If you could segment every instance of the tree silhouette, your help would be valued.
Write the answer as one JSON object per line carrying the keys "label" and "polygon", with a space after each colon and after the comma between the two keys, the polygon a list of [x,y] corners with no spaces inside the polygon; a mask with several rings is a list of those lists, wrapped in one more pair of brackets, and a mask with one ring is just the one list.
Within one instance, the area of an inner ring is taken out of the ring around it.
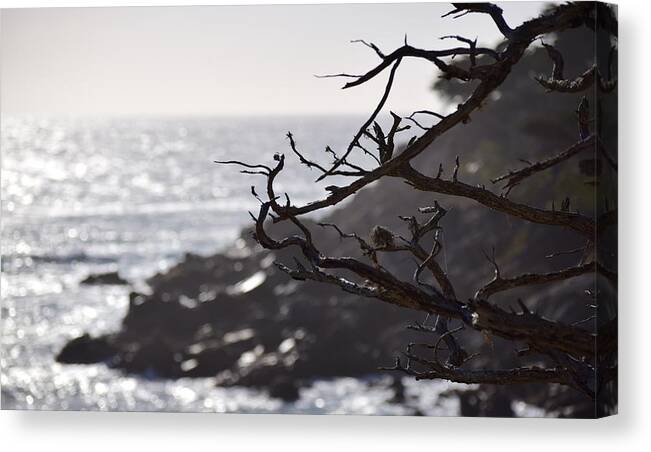
{"label": "tree silhouette", "polygon": [[[335,176],[353,179],[349,184],[327,186],[328,196],[303,205],[294,205],[287,193],[277,193],[274,182],[285,166],[285,155],[276,154],[272,165],[250,164],[235,160],[217,163],[240,165],[242,173],[265,176],[267,190],[261,197],[252,186],[251,192],[260,202],[259,212],[251,215],[255,223],[255,238],[260,245],[271,250],[297,247],[304,258],[291,266],[276,264],[293,279],[315,281],[340,287],[344,291],[426,313],[425,321],[408,326],[431,339],[410,344],[389,370],[402,372],[420,379],[442,379],[465,383],[511,384],[528,383],[555,383],[571,387],[598,401],[604,387],[616,384],[617,323],[616,306],[606,314],[599,310],[602,287],[616,288],[617,280],[613,247],[601,245],[615,234],[617,214],[612,193],[617,167],[610,129],[604,131],[604,115],[613,115],[601,99],[616,89],[615,65],[617,26],[614,12],[602,3],[582,2],[551,7],[535,18],[513,28],[504,19],[501,8],[491,3],[453,3],[453,10],[442,17],[476,13],[488,15],[505,39],[493,49],[476,46],[477,42],[461,36],[446,36],[441,39],[458,41],[458,46],[440,50],[424,50],[407,44],[387,54],[372,43],[358,40],[378,55],[381,62],[363,75],[337,74],[324,76],[350,78],[344,89],[356,87],[388,71],[387,84],[375,109],[341,153],[325,148],[333,162],[325,165],[305,156],[291,133],[287,134],[291,152],[305,166],[320,173],[317,182]],[[440,236],[447,209],[435,201],[402,218],[405,232],[398,232],[376,225],[368,238],[341,229],[337,224],[321,223],[320,227],[332,229],[343,239],[355,240],[363,257],[329,256],[321,252],[311,231],[301,217],[337,205],[360,190],[383,178],[398,178],[417,191],[464,198],[520,221],[559,228],[582,237],[584,245],[575,250],[558,250],[557,254],[577,254],[577,264],[551,272],[503,275],[493,250],[484,253],[495,273],[492,280],[477,288],[472,299],[461,300],[439,259],[443,246]],[[419,170],[413,161],[448,131],[465,123],[500,89],[535,41],[541,43],[552,66],[549,76],[537,75],[530,88],[561,94],[582,93],[575,112],[578,140],[559,152],[536,161],[524,160],[520,169],[504,171],[489,181],[498,187],[498,194],[484,185],[464,183],[458,156],[450,178],[446,178],[442,164],[426,173]],[[390,94],[400,63],[408,57],[432,62],[441,74],[442,82],[450,85],[448,96],[463,99],[449,115],[421,109],[404,118],[390,111],[390,126],[383,128],[377,120]],[[517,309],[507,309],[490,301],[493,295],[514,289],[564,281],[584,275],[595,274],[595,285],[590,289],[595,313],[582,321],[569,324],[534,313],[519,299]],[[581,213],[568,196],[546,209],[512,199],[511,195],[537,174],[546,172],[579,155],[592,155],[579,163],[583,174],[591,176],[595,202],[588,214]],[[517,344],[522,361],[535,354],[541,364],[499,368],[476,368],[471,364],[474,357],[458,333],[463,330],[476,332],[489,342],[495,336]],[[588,48],[592,62],[575,77],[567,78],[563,54],[552,43],[557,33],[585,27],[593,32],[596,52]],[[401,279],[382,265],[382,256],[388,253],[407,253],[417,261],[411,280]],[[298,233],[281,238],[273,238],[268,231],[269,223],[292,222]],[[397,140],[409,129],[423,131],[398,147]],[[362,154],[373,160],[375,167],[368,169],[352,158]]]}

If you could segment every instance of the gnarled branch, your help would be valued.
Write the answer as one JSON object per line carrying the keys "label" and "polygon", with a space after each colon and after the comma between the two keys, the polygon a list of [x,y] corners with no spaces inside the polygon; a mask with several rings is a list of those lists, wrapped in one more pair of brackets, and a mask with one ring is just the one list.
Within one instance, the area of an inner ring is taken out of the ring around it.
{"label": "gnarled branch", "polygon": [[[328,147],[326,151],[335,161],[328,167],[306,157],[299,149],[292,134],[287,134],[291,150],[301,164],[320,173],[318,180],[334,175],[354,178],[346,185],[325,187],[329,193],[326,197],[304,205],[293,205],[286,193],[284,204],[276,194],[274,181],[284,168],[285,155],[275,154],[273,167],[233,161],[221,162],[241,166],[246,174],[265,175],[267,179],[265,201],[252,188],[252,194],[261,202],[258,214],[254,215],[256,240],[267,249],[299,248],[307,263],[295,262],[294,268],[278,263],[279,268],[293,278],[335,285],[347,292],[436,316],[435,327],[418,324],[413,329],[435,335],[435,343],[411,344],[405,354],[406,366],[399,359],[392,368],[420,378],[438,378],[467,383],[515,384],[537,382],[566,384],[594,398],[599,385],[594,382],[595,334],[576,323],[570,325],[543,317],[531,311],[520,301],[521,312],[510,312],[487,301],[493,294],[518,287],[555,282],[596,271],[616,284],[616,274],[595,261],[548,273],[502,277],[494,258],[495,278],[477,291],[473,300],[459,301],[451,279],[436,260],[443,247],[439,240],[440,223],[447,211],[438,204],[420,209],[421,214],[430,215],[422,222],[414,216],[402,216],[409,233],[401,235],[378,225],[373,229],[370,240],[343,231],[335,224],[320,224],[335,230],[340,237],[357,241],[364,258],[327,256],[319,249],[309,228],[300,220],[301,216],[334,206],[375,181],[387,177],[401,179],[417,190],[469,199],[485,207],[531,223],[566,228],[584,237],[590,246],[598,232],[616,223],[617,210],[610,210],[596,220],[570,211],[569,198],[564,201],[561,210],[547,210],[516,202],[487,190],[484,186],[473,186],[463,182],[458,156],[450,180],[443,179],[443,168],[440,164],[437,177],[429,177],[414,169],[412,162],[446,132],[469,121],[470,117],[507,78],[532,42],[542,36],[593,23],[594,7],[589,3],[567,3],[513,28],[507,24],[499,7],[489,3],[453,3],[454,9],[447,15],[484,14],[490,16],[505,38],[504,44],[496,49],[478,48],[476,41],[459,36],[448,36],[467,46],[438,50],[423,50],[406,44],[387,54],[370,42],[358,40],[380,58],[380,63],[361,75],[332,74],[353,79],[344,88],[359,86],[389,69],[388,80],[377,106],[355,135],[344,152],[339,154]],[[388,130],[383,130],[378,118],[390,95],[398,67],[403,58],[419,58],[433,63],[445,78],[476,82],[469,96],[451,113],[444,115],[425,110],[415,112],[406,117],[424,131],[421,136],[412,138],[400,153],[397,149],[395,136],[409,126],[401,126],[403,118],[391,112],[393,122]],[[471,357],[461,345],[461,329],[524,344],[528,350],[552,361],[554,366],[483,370],[464,368]],[[559,154],[496,178],[493,182],[505,181],[507,190],[533,175],[559,164],[584,150],[597,146],[608,160],[597,138],[591,132],[588,104],[586,98],[577,109],[580,141]],[[561,54],[551,46],[544,44],[554,64],[551,78],[538,81],[560,91],[575,92],[586,88],[597,79],[603,84],[597,70],[592,68],[571,82],[563,78],[564,62]],[[394,252],[409,252],[417,261],[412,281],[401,280],[381,265],[380,254]],[[271,238],[264,227],[270,217],[275,222],[288,221],[300,232],[278,239]],[[375,159],[377,167],[367,170],[349,161],[354,150],[360,150]],[[429,128],[414,120],[419,113],[434,116],[439,120]],[[378,155],[366,149],[360,141],[364,137],[375,143]],[[470,65],[451,64],[449,59],[463,55]],[[417,355],[415,347],[433,351],[433,357]],[[436,287],[425,280],[427,269],[436,282]],[[432,241],[427,250],[421,242],[426,237]],[[439,356],[446,349],[448,358],[443,362]],[[612,28],[611,20],[600,19]],[[450,328],[451,322],[460,323],[456,328]]]}

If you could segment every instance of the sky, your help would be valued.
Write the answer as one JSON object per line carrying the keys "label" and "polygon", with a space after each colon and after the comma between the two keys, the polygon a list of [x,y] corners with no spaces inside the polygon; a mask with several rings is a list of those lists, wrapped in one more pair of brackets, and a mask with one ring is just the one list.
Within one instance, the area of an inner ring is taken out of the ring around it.
{"label": "sky", "polygon": [[[440,17],[452,7],[447,3],[392,4],[136,7],[3,9],[0,18],[0,109],[3,114],[78,115],[262,115],[367,113],[372,111],[383,91],[388,72],[369,83],[349,90],[340,90],[345,79],[319,79],[313,75],[344,72],[356,74],[365,72],[380,61],[369,48],[349,42],[357,38],[372,41],[387,53],[403,44],[405,32],[410,45],[432,49],[457,45],[452,41],[440,41],[439,36],[456,34],[478,39],[479,44],[494,45],[500,36],[491,19],[486,15],[473,14],[457,19]],[[401,63],[387,107],[399,112],[442,107],[431,88],[435,75],[432,64],[413,59]],[[538,2],[512,2],[502,4],[508,24],[515,26],[538,13],[543,4]]]}

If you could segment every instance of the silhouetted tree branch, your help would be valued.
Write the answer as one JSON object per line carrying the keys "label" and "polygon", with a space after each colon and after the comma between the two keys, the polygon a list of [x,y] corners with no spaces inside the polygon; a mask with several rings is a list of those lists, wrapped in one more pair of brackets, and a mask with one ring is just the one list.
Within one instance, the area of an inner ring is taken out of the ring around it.
{"label": "silhouetted tree branch", "polygon": [[[438,378],[467,383],[519,384],[536,382],[556,383],[572,387],[594,398],[597,391],[594,332],[581,326],[548,319],[528,309],[521,300],[519,311],[508,310],[487,301],[492,295],[515,288],[557,282],[598,271],[616,286],[616,274],[606,268],[598,259],[548,273],[527,273],[512,277],[502,277],[494,256],[489,258],[495,269],[494,279],[478,289],[474,298],[466,301],[458,299],[455,288],[437,258],[443,247],[439,240],[440,223],[447,211],[437,203],[421,208],[419,214],[429,216],[422,222],[415,216],[402,217],[409,234],[401,234],[377,225],[368,239],[325,222],[320,226],[335,230],[341,238],[356,241],[363,257],[328,256],[320,249],[302,216],[336,205],[371,183],[386,177],[401,179],[416,190],[468,199],[484,207],[530,223],[561,227],[580,235],[588,243],[580,251],[592,249],[597,228],[608,228],[616,222],[616,210],[603,214],[598,220],[572,211],[569,197],[556,209],[546,210],[507,198],[512,188],[586,150],[596,151],[601,145],[590,118],[594,111],[582,102],[577,109],[579,140],[558,154],[495,178],[493,182],[505,181],[505,193],[497,194],[487,188],[463,183],[458,156],[451,179],[443,179],[442,164],[434,177],[416,170],[412,162],[446,132],[469,121],[471,116],[506,79],[534,41],[546,35],[584,26],[595,27],[594,4],[587,2],[560,5],[516,27],[508,25],[499,7],[489,3],[453,3],[454,9],[443,17],[478,13],[488,15],[504,36],[504,44],[493,49],[477,47],[476,41],[460,36],[445,36],[466,45],[440,50],[420,49],[407,44],[387,54],[373,43],[362,40],[353,41],[369,47],[381,61],[362,75],[336,74],[330,76],[354,78],[342,87],[349,89],[363,84],[389,70],[388,79],[378,105],[341,154],[326,148],[335,161],[327,165],[309,159],[300,151],[292,134],[287,135],[292,152],[302,164],[319,172],[318,181],[336,175],[353,179],[348,185],[327,187],[329,195],[305,205],[293,205],[288,195],[277,196],[274,181],[284,168],[285,155],[275,154],[273,166],[248,164],[236,161],[221,162],[241,166],[244,173],[263,174],[266,178],[266,200],[256,196],[262,204],[255,216],[255,239],[266,249],[298,248],[306,262],[296,261],[293,267],[279,263],[280,269],[296,280],[310,280],[337,286],[347,292],[423,312],[436,318],[435,325],[413,324],[411,329],[433,336],[434,341],[408,346],[403,359],[398,358],[391,370],[400,371],[420,379]],[[403,118],[393,113],[391,127],[385,131],[376,120],[390,95],[399,66],[404,58],[422,59],[432,63],[444,79],[475,83],[471,93],[452,113],[444,115],[422,109],[406,117],[424,131],[399,152],[396,146],[397,135],[410,127],[402,125]],[[461,344],[459,334],[462,330],[475,331],[487,337],[495,336],[525,345],[527,350],[545,357],[546,367],[525,366],[508,369],[471,369],[466,364],[477,354],[469,354]],[[594,66],[573,80],[565,79],[563,55],[551,45],[543,44],[554,65],[550,78],[537,77],[539,83],[553,92],[575,92],[585,90],[597,80],[602,91],[612,90],[616,84],[611,72],[605,81]],[[407,253],[417,261],[412,281],[400,279],[382,266],[382,253]],[[275,222],[292,222],[298,234],[276,239],[267,232],[268,218]],[[351,160],[357,151],[371,155],[378,166],[366,170]],[[419,113],[437,118],[435,125],[427,128],[413,118]],[[359,143],[363,136],[376,144],[377,152],[369,151]],[[610,31],[616,30],[616,24],[602,18]],[[423,275],[426,271],[436,284],[427,283]],[[462,55],[464,60],[454,64],[449,59]],[[432,247],[422,243],[426,237]],[[452,322],[459,325],[450,329]]]}

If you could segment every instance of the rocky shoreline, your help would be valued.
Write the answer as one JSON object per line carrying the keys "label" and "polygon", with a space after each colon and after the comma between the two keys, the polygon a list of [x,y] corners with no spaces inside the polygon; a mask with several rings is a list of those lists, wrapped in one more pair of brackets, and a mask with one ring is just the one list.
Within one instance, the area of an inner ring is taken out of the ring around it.
{"label": "rocky shoreline", "polygon": [[[343,292],[329,285],[291,279],[276,267],[276,263],[290,263],[301,257],[293,250],[271,252],[258,247],[247,229],[229,250],[210,256],[186,255],[183,260],[166,272],[154,276],[147,281],[151,291],[145,293],[132,292],[129,296],[129,307],[119,331],[102,337],[81,336],[69,342],[56,357],[58,362],[83,364],[102,362],[114,368],[151,378],[215,377],[219,386],[243,386],[266,390],[271,397],[292,401],[299,397],[299,389],[317,379],[348,376],[357,377],[378,373],[378,367],[390,365],[409,342],[424,338],[406,329],[407,324],[423,319],[422,314]],[[452,217],[450,236],[454,252],[447,260],[453,282],[461,288],[462,296],[471,296],[467,289],[491,278],[491,269],[488,264],[472,272],[463,267],[463,260],[454,256],[469,256],[481,241],[482,230],[456,238],[452,231],[468,231],[470,223],[495,224],[503,220],[494,213],[469,209]],[[455,391],[447,396],[459,398],[463,416],[512,416],[511,402],[514,397],[552,410],[559,408],[548,400],[549,387],[528,386],[512,388],[487,387],[468,391]],[[328,219],[339,223],[344,230],[360,230],[353,225],[371,225],[375,217],[361,206],[370,206],[377,193],[362,192],[347,208],[333,212]],[[354,243],[343,241],[333,232],[308,222],[327,253],[356,254]],[[476,365],[508,366],[512,351],[504,349],[498,339],[491,344],[477,344],[483,356]],[[407,280],[413,271],[413,263],[392,255],[384,264]],[[541,247],[556,247],[561,237],[525,226],[526,234],[536,239]],[[582,290],[580,285],[569,285],[554,293],[549,290],[537,295],[539,300],[552,296],[576,297]],[[563,407],[577,402],[575,395],[562,388],[554,388]],[[541,303],[538,309],[553,316],[572,314],[567,306],[551,310]],[[288,224],[270,226],[272,234],[278,236],[293,232]],[[400,376],[396,375],[392,387],[399,401],[401,392]],[[519,240],[518,235],[494,236],[506,244]],[[536,266],[536,258],[524,261],[515,259],[514,266]],[[417,197],[410,202],[417,204],[426,201]]]}
{"label": "rocky shoreline", "polygon": [[152,290],[150,294],[131,292],[128,311],[118,332],[97,338],[84,335],[69,342],[57,356],[57,361],[64,363],[83,363],[102,362],[129,372],[164,378],[197,377],[217,377],[218,384],[225,386],[237,385],[269,389],[270,394],[290,401],[298,396],[297,388],[303,381],[339,376],[359,376],[377,372],[377,366],[390,363],[391,357],[405,344],[401,333],[405,325],[414,315],[391,306],[340,293],[337,289],[308,282],[292,281],[274,265],[277,260],[286,262],[294,257],[285,252],[280,255],[260,249],[252,241],[241,238],[229,252],[207,257],[187,254],[183,261],[165,273],[154,276],[148,282]]}

